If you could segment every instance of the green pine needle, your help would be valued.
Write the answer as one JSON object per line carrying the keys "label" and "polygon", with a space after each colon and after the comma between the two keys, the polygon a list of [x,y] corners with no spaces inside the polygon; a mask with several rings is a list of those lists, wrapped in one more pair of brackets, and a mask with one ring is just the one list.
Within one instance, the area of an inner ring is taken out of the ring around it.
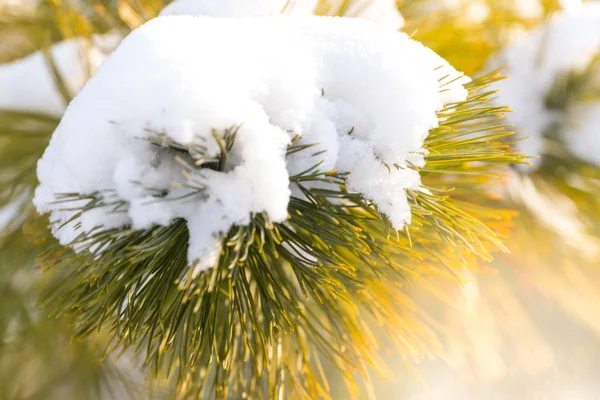
{"label": "green pine needle", "polygon": [[[466,102],[451,105],[440,113],[441,125],[427,138],[427,164],[421,173],[430,190],[408,192],[414,220],[405,232],[396,232],[377,208],[358,194],[346,192],[344,174],[319,172],[316,166],[290,179],[305,196],[291,198],[288,221],[275,225],[263,214],[254,215],[249,225],[233,227],[223,239],[223,250],[217,266],[195,275],[187,263],[188,232],[184,220],[147,230],[101,229],[82,235],[72,244],[80,253],[76,255],[57,246],[43,258],[43,266],[64,271],[64,276],[48,289],[43,302],[58,314],[68,313],[77,326],[77,337],[83,338],[100,329],[108,329],[114,340],[109,352],[121,347],[138,349],[158,376],[173,376],[181,397],[224,396],[245,393],[250,397],[266,397],[281,390],[308,398],[327,396],[327,381],[320,371],[324,362],[332,363],[349,382],[353,375],[376,361],[381,338],[374,336],[365,320],[379,321],[384,314],[390,338],[401,333],[406,339],[398,344],[400,353],[412,347],[410,336],[403,328],[408,323],[418,326],[413,314],[398,310],[389,296],[400,294],[399,285],[437,265],[447,268],[461,268],[470,257],[489,259],[490,247],[502,247],[499,237],[485,222],[506,219],[504,212],[483,207],[473,197],[483,203],[491,178],[509,163],[525,162],[506,145],[506,132],[498,122],[504,109],[486,105],[493,92],[484,91],[496,75],[487,75],[470,84],[471,95]],[[235,138],[236,128],[215,136],[223,146],[219,159],[206,159],[202,146],[192,148],[173,142],[162,135],[153,136],[149,141],[171,153],[189,168],[223,168],[223,161]],[[105,194],[80,195],[64,194],[61,202],[88,200],[80,212],[99,207],[110,207],[115,213],[126,210],[127,204],[103,201]],[[327,182],[326,189],[309,189],[306,182]],[[293,144],[288,152],[310,151],[310,146]],[[464,184],[470,191],[459,189]]]}
{"label": "green pine needle", "polygon": [[[489,259],[492,249],[502,248],[500,237],[511,214],[496,207],[491,191],[508,164],[525,162],[524,156],[514,153],[500,115],[507,109],[488,105],[493,93],[486,88],[498,77],[491,73],[467,85],[471,94],[466,102],[450,105],[440,112],[441,125],[426,140],[427,163],[420,171],[426,190],[408,192],[413,218],[406,230],[398,233],[372,203],[346,190],[344,173],[318,171],[318,165],[291,178],[305,197],[291,199],[288,222],[275,225],[262,214],[253,216],[251,224],[232,228],[223,238],[223,251],[217,267],[194,275],[187,263],[188,231],[184,220],[178,220],[167,226],[138,231],[132,229],[98,230],[77,239],[78,255],[55,244],[44,229],[29,233],[51,248],[41,258],[42,266],[60,275],[42,299],[48,311],[58,316],[67,313],[79,340],[102,330],[112,338],[106,352],[137,349],[157,376],[172,378],[178,386],[177,397],[279,397],[280,393],[300,398],[328,397],[330,375],[325,369],[339,371],[352,395],[357,393],[356,372],[366,374],[368,366],[382,367],[377,353],[386,346],[411,361],[436,337],[425,317],[406,296],[403,286],[422,276],[446,271],[451,275],[474,259]],[[95,2],[84,10],[57,0],[45,2],[40,13],[22,20],[49,33],[31,46],[38,49],[68,37],[106,31],[114,26],[127,31],[153,16],[163,6],[162,1]],[[34,163],[40,157],[58,120],[51,117],[9,112],[0,116],[0,135],[7,158],[0,158],[2,177],[0,187],[22,192],[28,205],[36,184]],[[235,137],[234,130],[216,135],[223,148],[218,159],[202,158],[203,149],[183,146],[158,133],[149,140],[176,156],[185,169],[206,168],[221,170]],[[74,192],[61,198],[67,208],[73,199],[88,201],[81,212],[98,207],[110,207],[111,212],[124,212],[128,204],[105,200],[111,193],[95,193],[84,197]],[[310,150],[312,146],[293,143],[287,154]],[[307,189],[315,181],[327,183],[327,189]],[[378,325],[386,327],[384,336],[373,333]],[[3,201],[12,203],[18,194],[12,194]],[[198,196],[203,186],[192,182]]]}

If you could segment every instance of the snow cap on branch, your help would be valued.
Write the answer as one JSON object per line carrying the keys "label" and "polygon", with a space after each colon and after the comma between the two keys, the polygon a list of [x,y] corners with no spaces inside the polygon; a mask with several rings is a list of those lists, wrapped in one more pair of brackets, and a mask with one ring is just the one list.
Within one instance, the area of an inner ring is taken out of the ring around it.
{"label": "snow cap on branch", "polygon": [[600,142],[598,134],[598,122],[600,118],[600,100],[570,105],[566,110],[553,110],[547,106],[546,99],[554,85],[567,74],[580,73],[588,68],[595,57],[600,56],[600,4],[589,2],[556,14],[543,25],[538,27],[522,40],[504,50],[492,63],[497,66],[506,65],[506,73],[510,78],[497,83],[500,90],[498,102],[504,104],[510,104],[514,112],[509,116],[522,135],[531,138],[521,142],[522,150],[529,155],[542,155],[543,134],[556,123],[562,123],[560,138],[572,153],[585,160],[600,165]]}
{"label": "snow cap on branch", "polygon": [[[180,16],[156,18],[129,35],[72,102],[37,167],[40,183],[34,199],[39,212],[50,212],[55,236],[65,245],[91,230],[132,226],[135,230],[170,224],[176,218],[186,219],[190,235],[188,260],[200,269],[211,267],[219,259],[221,238],[232,226],[249,224],[254,213],[263,213],[276,223],[285,222],[290,194],[290,178],[321,161],[320,170],[348,173],[347,188],[374,202],[398,230],[411,221],[406,189],[420,189],[420,176],[409,164],[423,165],[423,143],[430,130],[438,126],[437,112],[447,103],[465,100],[467,92],[462,85],[469,81],[431,51],[402,34],[362,20],[320,17],[209,18]],[[78,215],[73,204],[58,204],[62,193],[101,196],[104,202],[121,205],[94,209]],[[317,144],[310,149],[286,157],[287,146],[298,136],[301,144]],[[227,132],[237,132],[225,160],[222,156]]]}

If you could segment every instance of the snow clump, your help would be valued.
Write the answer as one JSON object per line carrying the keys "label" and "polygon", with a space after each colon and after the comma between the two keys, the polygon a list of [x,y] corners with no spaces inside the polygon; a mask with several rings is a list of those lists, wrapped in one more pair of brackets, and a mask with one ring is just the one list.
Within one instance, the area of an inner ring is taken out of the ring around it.
{"label": "snow clump", "polygon": [[[579,73],[587,69],[595,58],[600,57],[600,3],[588,2],[553,15],[545,24],[536,28],[525,38],[504,50],[493,62],[494,67],[506,65],[505,73],[510,77],[498,83],[499,93],[498,102],[510,105],[514,112],[508,116],[522,134],[530,139],[519,142],[524,152],[529,155],[539,156],[544,153],[544,134],[557,124],[561,125],[560,138],[574,155],[600,166],[600,144],[598,128],[600,121],[600,98],[593,101],[580,102],[570,105],[564,110],[554,110],[546,106],[546,97],[557,81],[570,73]],[[600,71],[597,71],[595,81],[589,84],[597,86],[600,93]],[[600,62],[596,61],[596,65],[600,67]]]}
{"label": "snow clump", "polygon": [[[325,17],[298,17],[226,18],[175,16],[157,18],[131,33],[99,69],[68,108],[37,168],[40,183],[33,200],[40,213],[49,213],[54,234],[64,246],[72,243],[79,235],[102,229],[127,227],[146,229],[185,218],[190,233],[188,259],[197,271],[212,267],[218,261],[222,237],[232,226],[249,224],[254,213],[263,213],[276,223],[284,223],[293,186],[289,178],[322,161],[320,171],[348,172],[347,187],[375,203],[398,230],[412,220],[406,190],[420,188],[420,174],[408,164],[424,165],[423,144],[430,130],[438,126],[437,112],[447,104],[465,100],[467,92],[463,85],[469,81],[435,53],[402,34],[363,20]],[[183,175],[180,148],[195,149],[209,160],[223,155],[217,139],[233,129],[238,131],[224,166],[207,168],[188,168]],[[122,201],[125,205],[119,213],[109,206],[78,213],[74,206],[57,203],[63,193],[101,196],[106,203]],[[286,150],[295,137],[300,145],[318,143],[313,148],[286,158]]]}

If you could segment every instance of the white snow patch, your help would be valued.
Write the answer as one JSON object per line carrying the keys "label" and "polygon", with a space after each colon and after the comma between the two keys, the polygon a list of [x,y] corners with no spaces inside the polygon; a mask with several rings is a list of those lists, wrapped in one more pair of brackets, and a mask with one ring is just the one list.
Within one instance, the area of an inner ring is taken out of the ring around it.
{"label": "white snow patch", "polygon": [[[570,71],[576,72],[585,69],[600,51],[600,3],[586,3],[553,16],[543,25],[533,30],[527,37],[504,50],[493,62],[494,66],[507,65],[506,73],[510,78],[498,83],[499,93],[498,102],[510,105],[514,112],[510,114],[509,118],[521,132],[521,136],[527,136],[531,138],[520,143],[525,154],[538,156],[543,154],[543,132],[565,116],[547,109],[545,105],[545,97],[559,76]],[[599,140],[597,125],[600,106],[589,105],[579,106],[567,112],[570,122],[569,128],[563,134],[563,139],[573,152],[582,158],[600,165]]]}
{"label": "white snow patch", "polygon": [[175,16],[179,15],[225,17],[256,17],[281,14],[286,8],[288,0],[217,0],[175,0],[164,8],[161,12],[159,16]]}
{"label": "white snow patch", "polygon": [[564,137],[569,150],[579,158],[600,167],[600,100],[592,103],[583,103],[573,107],[570,111],[570,119],[564,127]]}
{"label": "white snow patch", "polygon": [[[357,19],[310,17],[218,18],[181,16],[157,18],[131,33],[69,106],[38,166],[39,185],[34,202],[39,212],[50,212],[54,235],[66,246],[79,234],[97,228],[129,226],[139,229],[171,223],[175,218],[185,218],[190,232],[189,261],[199,270],[213,266],[220,254],[220,238],[234,225],[249,224],[252,213],[265,213],[275,222],[285,222],[290,194],[289,178],[322,160],[321,171],[349,172],[348,187],[376,203],[398,230],[411,221],[406,190],[420,188],[419,173],[407,167],[407,161],[423,165],[423,143],[430,130],[438,126],[437,112],[445,103],[464,100],[467,94],[462,84],[469,81],[436,54],[403,34]],[[173,183],[190,183],[172,154],[146,141],[158,132],[183,145],[204,145],[209,156],[219,153],[212,131],[222,132],[234,126],[240,127],[224,170],[196,169],[191,172],[191,182],[204,185],[207,189],[190,197],[191,189]],[[108,208],[86,212],[61,229],[57,229],[75,214],[56,202],[58,193],[91,193],[104,192],[107,200],[121,199],[127,202],[127,212],[111,213]],[[301,135],[300,143],[319,145],[286,159],[286,148],[294,136]],[[444,76],[458,80],[440,92],[440,78]],[[167,194],[165,199],[154,198],[157,189]],[[311,156],[322,149],[325,154]]]}

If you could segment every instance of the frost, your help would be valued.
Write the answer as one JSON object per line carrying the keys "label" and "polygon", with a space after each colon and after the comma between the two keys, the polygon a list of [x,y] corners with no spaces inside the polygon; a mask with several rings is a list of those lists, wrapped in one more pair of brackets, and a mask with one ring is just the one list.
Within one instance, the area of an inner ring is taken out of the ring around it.
{"label": "frost", "polygon": [[[499,83],[499,103],[510,104],[514,112],[510,114],[510,119],[522,133],[531,139],[520,142],[524,153],[531,155],[541,155],[543,151],[543,136],[546,130],[558,122],[566,122],[564,113],[553,111],[546,107],[545,100],[548,93],[558,78],[569,72],[580,72],[590,65],[591,60],[600,53],[600,4],[586,3],[555,15],[543,25],[533,30],[527,37],[506,49],[494,62],[495,66],[507,65],[506,73],[510,78]],[[597,131],[599,105],[589,104],[578,105],[567,110],[568,118],[567,127],[562,134],[562,139],[572,152],[580,157],[600,166],[599,143]]]}
{"label": "frost", "polygon": [[[283,14],[290,15],[309,15],[313,13],[319,4],[319,0],[217,0],[176,0],[161,11],[160,16],[167,16],[183,15],[200,16],[227,17],[253,17]],[[404,24],[404,20],[397,7],[395,0],[359,0],[349,2],[348,7],[345,14],[349,17],[360,18],[380,23],[396,30],[401,28]],[[324,2],[324,8],[335,10],[343,6],[344,0],[330,0]]]}
{"label": "frost", "polygon": [[[284,223],[292,189],[288,178],[320,162],[322,171],[348,172],[348,188],[374,202],[398,230],[411,221],[406,189],[420,189],[420,176],[408,163],[423,165],[423,143],[430,130],[438,126],[437,112],[445,103],[465,100],[467,93],[462,84],[469,81],[436,54],[403,34],[357,19],[310,17],[219,18],[179,16],[157,18],[130,34],[72,102],[38,165],[39,186],[34,201],[39,212],[50,212],[54,235],[66,246],[80,234],[104,228],[131,226],[137,230],[167,224],[178,218],[186,219],[190,235],[188,259],[199,270],[213,266],[220,254],[220,239],[232,226],[249,224],[253,213],[263,213],[275,222]],[[102,194],[105,202],[124,201],[121,213],[110,207],[94,209],[72,219],[76,213],[58,202],[61,193]],[[212,160],[222,154],[216,138],[226,138],[237,132],[226,161],[217,169],[213,163],[211,168],[185,167],[174,156],[194,162],[189,153]],[[299,135],[301,144],[316,144],[312,149],[286,157],[287,146]],[[452,83],[440,90],[441,77]],[[188,153],[176,150],[184,146]]]}
{"label": "frost", "polygon": [[[0,109],[43,113],[58,116],[62,115],[67,105],[59,92],[51,69],[42,52],[37,52],[27,57],[7,64],[0,65]],[[52,58],[56,65],[57,71],[64,83],[69,94],[74,95],[79,92],[89,77],[90,73],[97,69],[107,56],[116,46],[120,38],[116,35],[96,35],[91,42],[82,38],[77,38],[64,41],[53,46],[51,53]]]}

